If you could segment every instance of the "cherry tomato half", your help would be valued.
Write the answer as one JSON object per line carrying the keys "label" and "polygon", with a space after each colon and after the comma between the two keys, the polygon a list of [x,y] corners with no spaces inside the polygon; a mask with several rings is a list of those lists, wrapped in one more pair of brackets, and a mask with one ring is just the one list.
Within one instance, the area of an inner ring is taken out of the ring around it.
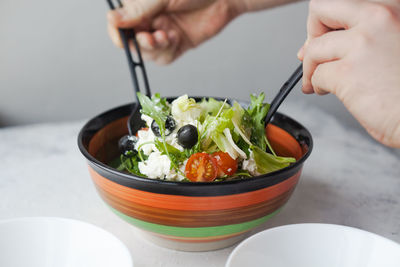
{"label": "cherry tomato half", "polygon": [[226,175],[230,176],[234,174],[236,171],[238,166],[237,165],[237,161],[232,158],[228,153],[220,151],[219,151],[212,154],[212,157],[214,161],[218,168],[218,177],[221,177]]}
{"label": "cherry tomato half", "polygon": [[185,169],[185,174],[188,179],[193,182],[209,182],[213,181],[217,177],[217,173],[218,169],[212,158],[209,154],[203,152],[201,153],[196,153],[190,156],[186,164]]}

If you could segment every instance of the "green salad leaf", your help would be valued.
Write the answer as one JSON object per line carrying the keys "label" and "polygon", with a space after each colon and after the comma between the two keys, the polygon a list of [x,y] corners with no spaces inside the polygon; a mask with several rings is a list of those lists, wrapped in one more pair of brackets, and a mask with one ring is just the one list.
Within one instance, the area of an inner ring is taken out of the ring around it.
{"label": "green salad leaf", "polygon": [[146,177],[146,175],[142,174],[139,169],[138,165],[141,160],[139,159],[137,155],[132,155],[128,157],[121,155],[120,158],[120,165],[115,168],[120,171],[125,170],[135,175],[142,176]]}
{"label": "green salad leaf", "polygon": [[291,157],[285,157],[275,156],[256,146],[255,146],[251,148],[254,156],[254,160],[256,164],[257,168],[257,170],[260,174],[264,174],[278,170],[286,167],[290,165],[290,163],[296,162],[295,158]]}
{"label": "green salad leaf", "polygon": [[236,131],[248,145],[252,145],[250,141],[251,134],[252,128],[250,124],[251,123],[244,123],[243,119],[246,114],[246,112],[240,105],[240,104],[235,101],[233,105],[232,109],[234,112],[234,114],[232,118],[232,122]]}
{"label": "green salad leaf", "polygon": [[200,121],[203,122],[208,115],[211,116],[216,116],[221,109],[222,105],[223,107],[223,109],[229,109],[230,107],[228,104],[222,101],[219,101],[211,97],[207,99],[205,98],[204,97],[200,103],[200,107],[202,108],[202,114],[200,118]]}
{"label": "green salad leaf", "polygon": [[167,155],[171,161],[171,169],[173,169],[175,165],[176,166],[180,165],[185,159],[186,161],[186,155],[178,149],[171,145],[167,143],[164,144],[163,142],[157,139],[156,139],[154,143],[156,147],[163,155]]}
{"label": "green salad leaf", "polygon": [[165,140],[165,123],[167,118],[170,114],[171,110],[165,98],[163,100],[159,94],[155,94],[151,99],[144,95],[139,92],[137,93],[139,101],[142,107],[141,113],[147,115],[155,120],[159,127],[161,136],[161,141],[155,137],[155,144],[159,151],[163,152],[167,155],[171,162],[171,168],[175,169],[179,173],[179,160],[177,156],[177,152],[172,149],[176,149],[181,155],[181,152],[172,146],[168,144]]}
{"label": "green salad leaf", "polygon": [[[171,169],[175,169],[179,173],[183,175],[179,167],[192,155],[198,152],[212,153],[218,151],[226,152],[234,159],[240,158],[249,160],[250,156],[254,159],[258,173],[263,174],[272,172],[286,167],[297,160],[291,157],[282,157],[275,155],[265,135],[265,117],[268,112],[270,105],[264,102],[265,97],[264,93],[250,96],[251,100],[249,107],[245,109],[236,102],[231,106],[224,101],[219,101],[213,98],[203,99],[197,104],[194,99],[190,98],[185,95],[179,98],[172,106],[172,111],[170,104],[157,93],[150,98],[138,92],[139,101],[142,107],[141,113],[150,117],[159,125],[161,137],[151,141],[163,155],[167,155],[171,162]],[[165,129],[165,122],[168,116],[174,116],[178,121],[181,116],[185,116],[197,121],[198,137],[198,142],[192,148],[181,151],[172,145],[166,142]],[[118,169],[125,169],[134,174],[144,176],[140,171],[138,167],[139,162],[145,159],[139,149],[138,154],[128,158],[121,155],[121,163]],[[231,177],[247,177],[251,174],[246,170],[240,169]],[[271,150],[272,154],[267,152],[267,147]],[[221,177],[218,179],[227,179],[230,177]],[[188,116],[185,112],[189,112]]]}
{"label": "green salad leaf", "polygon": [[170,113],[170,108],[167,103],[165,98],[161,98],[159,94],[155,94],[151,99],[145,95],[144,95],[139,92],[138,91],[137,95],[142,108],[141,113],[146,115],[152,118],[159,126],[161,135],[163,136],[165,132],[165,122],[167,118],[167,117]]}
{"label": "green salad leaf", "polygon": [[255,145],[259,147],[263,150],[266,150],[267,143],[265,139],[265,125],[264,120],[268,112],[270,104],[263,103],[265,96],[263,92],[259,96],[251,95],[251,101],[250,105],[247,110],[247,114],[244,114],[243,121],[247,127],[251,126],[251,142]]}

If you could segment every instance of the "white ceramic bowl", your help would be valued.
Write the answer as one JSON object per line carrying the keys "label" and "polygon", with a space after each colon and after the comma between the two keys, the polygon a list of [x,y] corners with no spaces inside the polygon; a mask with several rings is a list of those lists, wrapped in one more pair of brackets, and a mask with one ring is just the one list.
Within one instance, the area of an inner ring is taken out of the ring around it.
{"label": "white ceramic bowl", "polygon": [[47,217],[34,217],[30,218],[20,218],[0,221],[0,266],[5,267],[94,267],[108,267],[112,266],[125,267],[133,267],[132,260],[128,250],[121,241],[111,234],[100,228],[90,224],[70,219]]}
{"label": "white ceramic bowl", "polygon": [[259,233],[247,239],[237,246],[231,254],[225,267],[260,266],[283,267],[400,267],[400,245],[392,241],[372,233],[354,228],[339,225],[325,224],[294,224],[273,228]]}

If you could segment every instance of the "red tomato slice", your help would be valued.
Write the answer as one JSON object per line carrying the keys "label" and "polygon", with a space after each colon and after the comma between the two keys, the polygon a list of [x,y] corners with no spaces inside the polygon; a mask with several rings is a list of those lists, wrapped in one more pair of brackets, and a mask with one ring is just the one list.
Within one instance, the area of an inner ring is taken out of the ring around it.
{"label": "red tomato slice", "polygon": [[236,171],[238,166],[237,161],[232,158],[228,153],[220,151],[219,151],[212,154],[212,157],[214,161],[218,168],[218,177],[221,177],[226,175],[230,176],[234,174]]}
{"label": "red tomato slice", "polygon": [[214,162],[212,158],[209,154],[202,152],[204,153],[196,153],[190,156],[186,164],[185,169],[185,174],[188,179],[193,182],[209,182],[213,181],[217,177],[217,173],[218,169]]}

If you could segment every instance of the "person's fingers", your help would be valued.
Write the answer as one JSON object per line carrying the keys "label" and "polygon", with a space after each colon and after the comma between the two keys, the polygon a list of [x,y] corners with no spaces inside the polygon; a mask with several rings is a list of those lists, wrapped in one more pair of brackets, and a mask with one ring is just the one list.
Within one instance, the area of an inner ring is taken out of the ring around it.
{"label": "person's fingers", "polygon": [[353,35],[348,31],[333,31],[325,34],[317,38],[312,39],[304,49],[303,68],[303,93],[314,93],[311,77],[313,76],[314,71],[318,65],[327,62],[337,60],[344,57],[351,47],[351,40]]}
{"label": "person's fingers", "polygon": [[136,35],[137,40],[141,48],[148,50],[160,49],[164,49],[168,47],[170,44],[167,34],[163,31],[158,30],[153,33],[147,32],[138,32]]}
{"label": "person's fingers", "polygon": [[304,57],[305,44],[303,44],[303,46],[298,50],[297,54],[297,58],[301,61],[303,61]]}
{"label": "person's fingers", "polygon": [[176,57],[176,50],[174,47],[170,46],[170,47],[164,49],[158,48],[160,49],[151,49],[153,50],[142,49],[141,52],[143,59],[147,61],[152,61],[159,65],[163,65],[171,63]]}
{"label": "person's fingers", "polygon": [[309,17],[307,25],[308,35],[310,37],[317,37],[331,30],[343,29],[347,29],[352,27],[356,25],[358,21],[358,14],[360,10],[360,5],[357,0],[311,0],[309,10]]}
{"label": "person's fingers", "polygon": [[140,32],[136,33],[136,38],[139,45],[141,49],[145,49],[150,51],[155,49],[156,47],[156,41],[153,36],[150,32]]}
{"label": "person's fingers", "polygon": [[[144,60],[149,61],[153,61],[157,64],[162,65],[168,64],[175,60],[177,56],[177,49],[179,42],[179,38],[174,37],[170,38],[164,31],[157,31],[153,33],[145,32],[139,32],[136,36],[141,49],[141,53]],[[174,42],[170,42],[170,40],[174,40]]]}
{"label": "person's fingers", "polygon": [[[313,39],[333,30],[344,29],[348,29],[356,25],[358,21],[358,17],[357,14],[359,14],[360,8],[359,0],[311,0],[309,6],[309,14],[307,22],[307,40]],[[305,46],[307,46],[307,42],[306,40]]]}
{"label": "person's fingers", "polygon": [[122,41],[119,33],[118,29],[113,26],[109,22],[107,26],[108,33],[113,43],[117,46],[121,48],[123,47]]}
{"label": "person's fingers", "polygon": [[134,27],[144,21],[144,20],[152,17],[163,9],[166,5],[167,1],[161,0],[125,0],[123,8],[118,8],[114,10],[108,12],[107,16],[110,23],[116,27],[121,28],[130,28]]}
{"label": "person's fingers", "polygon": [[170,44],[168,37],[165,31],[157,30],[152,34],[156,44],[156,47],[159,48],[163,49],[167,48]]}
{"label": "person's fingers", "polygon": [[[147,32],[139,32],[135,35],[140,48],[143,59],[147,61],[153,61],[160,65],[170,64],[176,57],[176,48],[178,44],[179,39],[174,31],[172,31],[168,34],[163,31],[157,31],[153,33]],[[109,34],[112,40],[115,44],[121,48],[124,48],[120,37],[119,32],[112,24],[108,25]],[[133,53],[137,55],[136,50],[132,42],[130,40],[130,48]]]}
{"label": "person's fingers", "polygon": [[177,44],[179,40],[179,35],[183,35],[182,31],[181,30],[171,19],[166,16],[162,15],[160,15],[155,18],[152,23],[151,26],[153,29],[160,30],[166,33],[166,37],[168,38],[168,42],[173,46],[177,46]]}
{"label": "person's fingers", "polygon": [[339,88],[340,79],[337,79],[337,77],[343,77],[340,73],[341,68],[341,64],[344,64],[344,60],[335,60],[337,61],[332,61],[325,63],[319,64],[314,71],[312,78],[312,85],[316,94],[323,95],[329,93],[335,94],[340,99],[341,97],[337,89]]}

